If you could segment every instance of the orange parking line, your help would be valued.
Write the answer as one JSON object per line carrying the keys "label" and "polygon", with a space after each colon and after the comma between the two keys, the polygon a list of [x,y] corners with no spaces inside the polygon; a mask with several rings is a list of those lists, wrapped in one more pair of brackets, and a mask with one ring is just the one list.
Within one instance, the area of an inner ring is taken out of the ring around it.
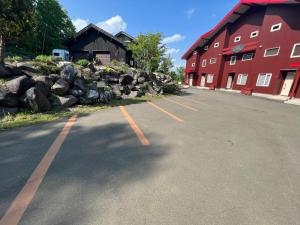
{"label": "orange parking line", "polygon": [[147,103],[154,107],[160,111],[164,113],[178,122],[184,122],[183,120],[171,113],[165,110],[152,102],[149,102]]}
{"label": "orange parking line", "polygon": [[21,219],[24,213],[28,207],[36,193],[46,174],[50,166],[61,147],[71,128],[77,119],[77,115],[73,115],[68,121],[61,132],[51,146],[48,151],[38,165],[22,189],[12,203],[0,221],[0,225],[17,225]]}
{"label": "orange parking line", "polygon": [[164,98],[165,100],[173,103],[179,105],[183,107],[191,110],[194,111],[198,112],[198,110],[194,108],[179,102],[172,100],[168,98]]}
{"label": "orange parking line", "polygon": [[142,131],[138,126],[134,120],[126,110],[124,106],[121,106],[119,107],[121,112],[122,112],[124,116],[127,120],[129,124],[139,139],[142,144],[146,146],[146,145],[150,145],[150,141],[147,139]]}

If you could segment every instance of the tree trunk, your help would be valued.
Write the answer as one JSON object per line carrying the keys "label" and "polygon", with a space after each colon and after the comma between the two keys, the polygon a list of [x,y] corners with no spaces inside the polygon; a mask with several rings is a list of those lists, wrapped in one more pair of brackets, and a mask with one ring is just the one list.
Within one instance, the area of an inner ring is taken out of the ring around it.
{"label": "tree trunk", "polygon": [[5,55],[4,56],[5,43],[4,36],[0,34],[0,65],[4,65],[4,61]]}

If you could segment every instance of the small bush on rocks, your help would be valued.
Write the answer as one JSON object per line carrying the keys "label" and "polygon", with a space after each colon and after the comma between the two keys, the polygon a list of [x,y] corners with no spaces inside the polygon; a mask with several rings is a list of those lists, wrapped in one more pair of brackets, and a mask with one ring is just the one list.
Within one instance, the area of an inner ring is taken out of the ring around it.
{"label": "small bush on rocks", "polygon": [[62,59],[59,57],[54,56],[50,55],[39,55],[37,56],[36,56],[34,60],[37,62],[49,63],[53,63],[61,61]]}
{"label": "small bush on rocks", "polygon": [[90,63],[91,62],[85,59],[80,59],[82,60],[79,60],[75,63],[78,65],[79,65],[83,67],[87,67]]}
{"label": "small bush on rocks", "polygon": [[22,62],[23,60],[24,59],[20,56],[9,56],[5,58],[5,61],[8,62],[12,63],[15,62]]}

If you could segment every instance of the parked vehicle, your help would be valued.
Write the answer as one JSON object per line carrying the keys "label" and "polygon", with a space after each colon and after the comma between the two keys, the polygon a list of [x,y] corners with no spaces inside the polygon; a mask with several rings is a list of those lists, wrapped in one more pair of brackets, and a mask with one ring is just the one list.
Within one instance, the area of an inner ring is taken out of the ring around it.
{"label": "parked vehicle", "polygon": [[56,57],[60,57],[61,59],[65,61],[69,61],[69,51],[62,49],[53,49],[52,54],[52,55]]}

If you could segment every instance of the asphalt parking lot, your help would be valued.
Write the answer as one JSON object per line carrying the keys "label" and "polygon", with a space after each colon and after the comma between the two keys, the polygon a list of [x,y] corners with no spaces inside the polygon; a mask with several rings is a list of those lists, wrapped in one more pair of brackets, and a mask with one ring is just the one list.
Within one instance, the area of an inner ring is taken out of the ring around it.
{"label": "asphalt parking lot", "polygon": [[229,93],[194,89],[188,89],[182,96],[172,96],[165,99],[103,110],[92,114],[66,120],[16,129],[0,133],[0,219],[0,225],[77,225],[81,224],[90,225],[139,225],[143,224],[156,225],[294,225],[300,224],[300,107],[252,97]]}

